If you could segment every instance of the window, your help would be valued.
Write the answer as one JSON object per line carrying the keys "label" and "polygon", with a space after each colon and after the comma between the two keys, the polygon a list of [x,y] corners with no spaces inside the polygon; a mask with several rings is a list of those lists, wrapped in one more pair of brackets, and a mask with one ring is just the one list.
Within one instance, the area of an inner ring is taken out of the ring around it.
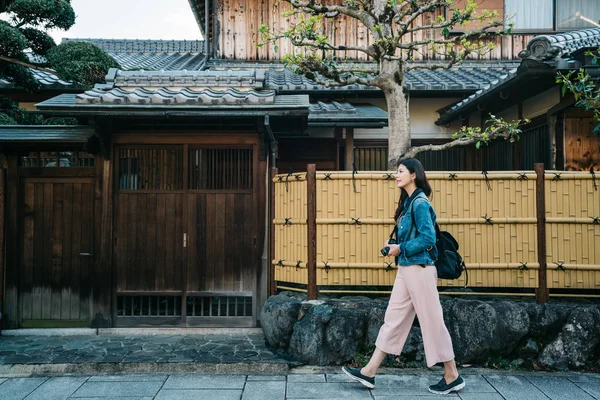
{"label": "window", "polygon": [[189,189],[194,190],[251,190],[253,187],[253,158],[252,149],[229,149],[193,148],[189,150]]}
{"label": "window", "polygon": [[505,0],[505,13],[509,16],[514,16],[511,22],[515,24],[514,29],[517,31],[562,31],[575,30],[599,27],[600,13],[600,1],[594,0]]}
{"label": "window", "polygon": [[600,19],[600,1],[596,0],[557,0],[557,9],[557,30],[570,30],[600,27],[599,21]]}
{"label": "window", "polygon": [[141,190],[162,191],[183,190],[183,149],[133,148],[120,148],[118,152],[119,158],[118,169],[119,167],[119,190]]}
{"label": "window", "polygon": [[19,161],[19,167],[71,167],[91,167],[95,166],[95,159],[93,155],[85,152],[69,151],[52,151],[48,152],[28,152],[20,156]]}
{"label": "window", "polygon": [[514,25],[515,30],[540,30],[553,31],[553,4],[554,0],[530,0],[526,1],[520,0],[506,0],[505,3],[506,10],[505,14],[509,16],[510,20]]}

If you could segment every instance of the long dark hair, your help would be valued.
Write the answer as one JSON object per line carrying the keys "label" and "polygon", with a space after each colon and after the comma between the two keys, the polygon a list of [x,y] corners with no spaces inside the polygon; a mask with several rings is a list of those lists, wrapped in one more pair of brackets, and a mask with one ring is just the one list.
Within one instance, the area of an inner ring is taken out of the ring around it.
{"label": "long dark hair", "polygon": [[[428,198],[431,198],[432,190],[430,185],[427,179],[424,168],[420,161],[414,158],[408,158],[403,160],[398,163],[398,167],[403,164],[411,174],[414,173],[416,174],[415,179],[415,183],[417,188],[421,189]],[[404,201],[408,198],[408,194],[405,189],[401,189],[401,194],[395,214],[394,219],[397,221],[399,217],[402,213],[404,209]]]}

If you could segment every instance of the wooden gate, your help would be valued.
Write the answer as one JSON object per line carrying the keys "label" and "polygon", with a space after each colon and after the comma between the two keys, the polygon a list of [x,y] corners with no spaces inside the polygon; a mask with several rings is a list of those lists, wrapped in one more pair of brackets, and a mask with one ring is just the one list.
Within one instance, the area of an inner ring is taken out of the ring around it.
{"label": "wooden gate", "polygon": [[21,260],[19,298],[19,309],[20,323],[21,327],[78,326],[90,326],[92,310],[92,286],[90,277],[93,268],[94,220],[94,178],[83,177],[77,178],[44,176],[46,177],[26,177],[21,180],[22,201],[21,214]]}
{"label": "wooden gate", "polygon": [[115,326],[175,325],[192,326],[254,326],[256,317],[254,296],[256,283],[256,205],[254,193],[255,178],[256,146],[224,147],[181,144],[168,146],[158,145],[119,145],[116,149],[116,179],[114,236],[114,256],[116,283],[114,316]]}

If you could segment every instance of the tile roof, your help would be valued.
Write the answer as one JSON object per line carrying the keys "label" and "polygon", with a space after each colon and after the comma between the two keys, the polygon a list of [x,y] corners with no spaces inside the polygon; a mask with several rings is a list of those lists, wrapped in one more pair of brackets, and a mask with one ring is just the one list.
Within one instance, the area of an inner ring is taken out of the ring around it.
{"label": "tile roof", "polygon": [[263,70],[235,70],[215,71],[211,70],[195,71],[127,71],[111,69],[106,78],[106,84],[118,87],[199,87],[245,88],[262,89],[264,86],[265,74]]}
{"label": "tile roof", "polygon": [[583,49],[594,48],[600,47],[600,28],[589,29],[574,31],[552,35],[543,35],[535,37],[528,42],[527,48],[519,53],[519,57],[523,59],[531,59],[539,61],[547,61],[552,62],[559,58]]}
{"label": "tile roof", "polygon": [[[526,63],[543,63],[549,66],[554,66],[558,60],[566,56],[581,50],[592,48],[593,49],[600,47],[600,28],[595,28],[570,32],[553,35],[544,35],[535,37],[528,42],[527,48],[518,54],[523,59],[519,65]],[[520,73],[519,67],[508,70],[508,73],[493,81],[462,101],[457,103],[440,114],[442,115],[435,123],[442,124],[450,121],[469,108],[474,106],[481,98],[503,89],[512,84],[512,81],[518,77]]]}
{"label": "tile roof", "polygon": [[[473,91],[481,89],[506,76],[519,63],[511,62],[480,62],[478,63],[466,63],[447,70],[414,69],[407,72],[405,76],[405,86],[411,91]],[[266,87],[280,91],[334,91],[371,90],[378,91],[378,88],[355,84],[338,87],[328,87],[317,83],[303,76],[294,73],[287,69],[269,69],[266,74]]]}
{"label": "tile roof", "polygon": [[334,102],[327,103],[319,101],[310,105],[309,108],[310,113],[308,118],[309,126],[329,127],[333,126],[342,127],[347,126],[357,128],[381,128],[388,125],[388,114],[384,110],[370,104],[352,104],[345,102]]}
{"label": "tile roof", "polygon": [[202,53],[206,47],[203,40],[150,40],[128,39],[103,39],[81,38],[64,38],[61,43],[76,42],[89,42],[101,48],[108,53]]}
{"label": "tile roof", "polygon": [[139,88],[130,91],[116,88],[107,91],[99,89],[93,89],[82,94],[77,95],[76,100],[76,104],[108,104],[131,105],[168,105],[172,104],[185,106],[196,105],[241,105],[264,104],[274,104],[275,91],[257,91],[253,90],[245,91],[241,91],[234,89],[230,89],[219,91],[211,89],[207,89],[196,91],[185,88],[177,90],[171,90],[167,88],[162,88],[154,90],[148,90],[143,88]]}
{"label": "tile roof", "polygon": [[150,99],[146,104],[134,96],[139,95],[150,95],[145,90],[137,89],[133,93],[129,92],[119,97],[121,89],[114,89],[104,103],[102,99],[93,99],[78,103],[77,94],[62,94],[37,104],[37,108],[53,115],[86,116],[94,115],[111,116],[129,116],[152,117],[162,116],[185,117],[216,117],[263,116],[267,113],[274,116],[304,116],[308,115],[309,100],[307,95],[276,95],[272,92],[265,95],[272,96],[272,102],[250,100],[252,96],[236,98],[234,94],[234,89],[229,89],[216,96],[214,103],[204,103],[197,99],[192,99],[193,103],[186,103],[178,100],[188,100],[183,97],[177,98],[177,96],[186,94],[185,88],[180,91],[161,90],[151,91],[158,97]]}
{"label": "tile roof", "polygon": [[0,126],[0,143],[5,142],[37,142],[41,141],[48,142],[52,142],[85,143],[90,137],[94,135],[94,128],[87,126],[54,126],[15,125],[11,126]]}

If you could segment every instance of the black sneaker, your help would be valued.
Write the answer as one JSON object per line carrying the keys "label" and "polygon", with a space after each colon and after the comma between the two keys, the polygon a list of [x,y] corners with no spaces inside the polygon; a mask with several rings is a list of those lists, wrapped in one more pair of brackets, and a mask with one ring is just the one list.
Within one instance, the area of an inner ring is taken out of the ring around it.
{"label": "black sneaker", "polygon": [[360,383],[368,388],[373,389],[375,384],[375,377],[369,377],[364,375],[360,373],[360,368],[352,368],[345,366],[341,368],[343,372],[352,379]]}
{"label": "black sneaker", "polygon": [[465,382],[461,376],[457,376],[459,377],[454,381],[449,384],[448,385],[443,377],[437,384],[436,384],[429,387],[429,392],[436,394],[445,395],[455,391],[458,391],[465,387]]}

